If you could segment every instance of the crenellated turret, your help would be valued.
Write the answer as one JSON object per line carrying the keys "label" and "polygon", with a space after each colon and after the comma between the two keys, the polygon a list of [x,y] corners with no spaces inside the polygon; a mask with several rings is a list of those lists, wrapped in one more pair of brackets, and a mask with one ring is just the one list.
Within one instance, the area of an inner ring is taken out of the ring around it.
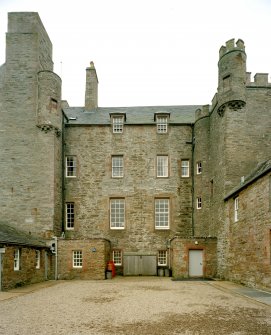
{"label": "crenellated turret", "polygon": [[245,98],[245,90],[247,78],[246,67],[246,58],[245,47],[244,42],[240,39],[235,43],[235,39],[230,39],[232,40],[227,41],[225,46],[221,46],[219,53],[219,60],[218,65],[219,69],[218,86],[218,93],[217,97],[219,106],[218,107],[218,114],[223,115],[226,106],[234,110],[244,107],[246,99]]}

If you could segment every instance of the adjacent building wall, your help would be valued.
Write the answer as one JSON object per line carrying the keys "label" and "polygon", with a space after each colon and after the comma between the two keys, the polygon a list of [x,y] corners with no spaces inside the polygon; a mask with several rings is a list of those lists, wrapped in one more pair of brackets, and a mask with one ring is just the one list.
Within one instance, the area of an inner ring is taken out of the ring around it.
{"label": "adjacent building wall", "polygon": [[226,202],[226,220],[228,229],[227,233],[229,241],[229,251],[227,260],[228,270],[228,279],[234,281],[250,286],[261,288],[271,288],[271,217],[270,186],[271,174],[268,173],[235,195],[239,200],[238,221],[234,221],[234,197],[229,198]]}

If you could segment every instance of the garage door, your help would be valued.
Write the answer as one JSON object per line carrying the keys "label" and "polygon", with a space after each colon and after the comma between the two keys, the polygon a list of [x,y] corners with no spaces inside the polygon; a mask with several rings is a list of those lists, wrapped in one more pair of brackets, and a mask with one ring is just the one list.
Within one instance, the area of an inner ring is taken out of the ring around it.
{"label": "garage door", "polygon": [[157,255],[144,255],[132,254],[126,255],[124,253],[123,259],[124,263],[124,267],[123,271],[125,276],[140,276],[138,275],[146,276],[151,275],[149,276],[156,275],[157,275],[156,256]]}

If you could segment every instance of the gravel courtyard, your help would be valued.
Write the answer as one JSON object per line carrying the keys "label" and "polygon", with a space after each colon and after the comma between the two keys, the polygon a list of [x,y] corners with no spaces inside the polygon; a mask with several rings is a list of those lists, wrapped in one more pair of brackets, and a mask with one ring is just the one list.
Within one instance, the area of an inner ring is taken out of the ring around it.
{"label": "gravel courtyard", "polygon": [[128,334],[153,335],[182,334],[186,335],[211,334],[239,335],[252,334],[258,335],[271,334],[271,307],[237,295],[216,286],[214,282],[198,281],[173,281],[169,278],[155,277],[124,278],[120,277],[112,280],[98,281],[64,281],[58,282],[52,286],[40,289],[30,293],[16,296],[10,299],[0,301],[0,335],[57,335],[61,334],[70,335],[87,335]]}

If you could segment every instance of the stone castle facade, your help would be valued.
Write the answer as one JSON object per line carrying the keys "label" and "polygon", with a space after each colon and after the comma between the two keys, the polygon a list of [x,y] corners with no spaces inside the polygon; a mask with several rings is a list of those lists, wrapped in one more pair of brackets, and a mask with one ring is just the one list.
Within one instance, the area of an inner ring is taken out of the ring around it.
{"label": "stone castle facade", "polygon": [[[230,40],[219,50],[218,75],[218,88],[211,105],[206,105],[103,108],[98,106],[98,78],[93,62],[86,70],[85,107],[71,107],[61,99],[61,79],[53,72],[52,45],[37,13],[9,13],[8,30],[6,37],[6,62],[0,68],[0,104],[1,122],[0,137],[1,193],[0,197],[2,236],[0,230],[0,248],[2,263],[2,286],[6,288],[51,277],[62,279],[105,279],[108,261],[113,260],[118,275],[171,275],[175,277],[219,277],[261,287],[271,287],[270,158],[271,123],[271,85],[268,81],[268,74],[257,73],[252,81],[246,69],[246,54],[243,40]],[[17,231],[8,233],[8,226]],[[16,262],[22,263],[14,270]]]}

